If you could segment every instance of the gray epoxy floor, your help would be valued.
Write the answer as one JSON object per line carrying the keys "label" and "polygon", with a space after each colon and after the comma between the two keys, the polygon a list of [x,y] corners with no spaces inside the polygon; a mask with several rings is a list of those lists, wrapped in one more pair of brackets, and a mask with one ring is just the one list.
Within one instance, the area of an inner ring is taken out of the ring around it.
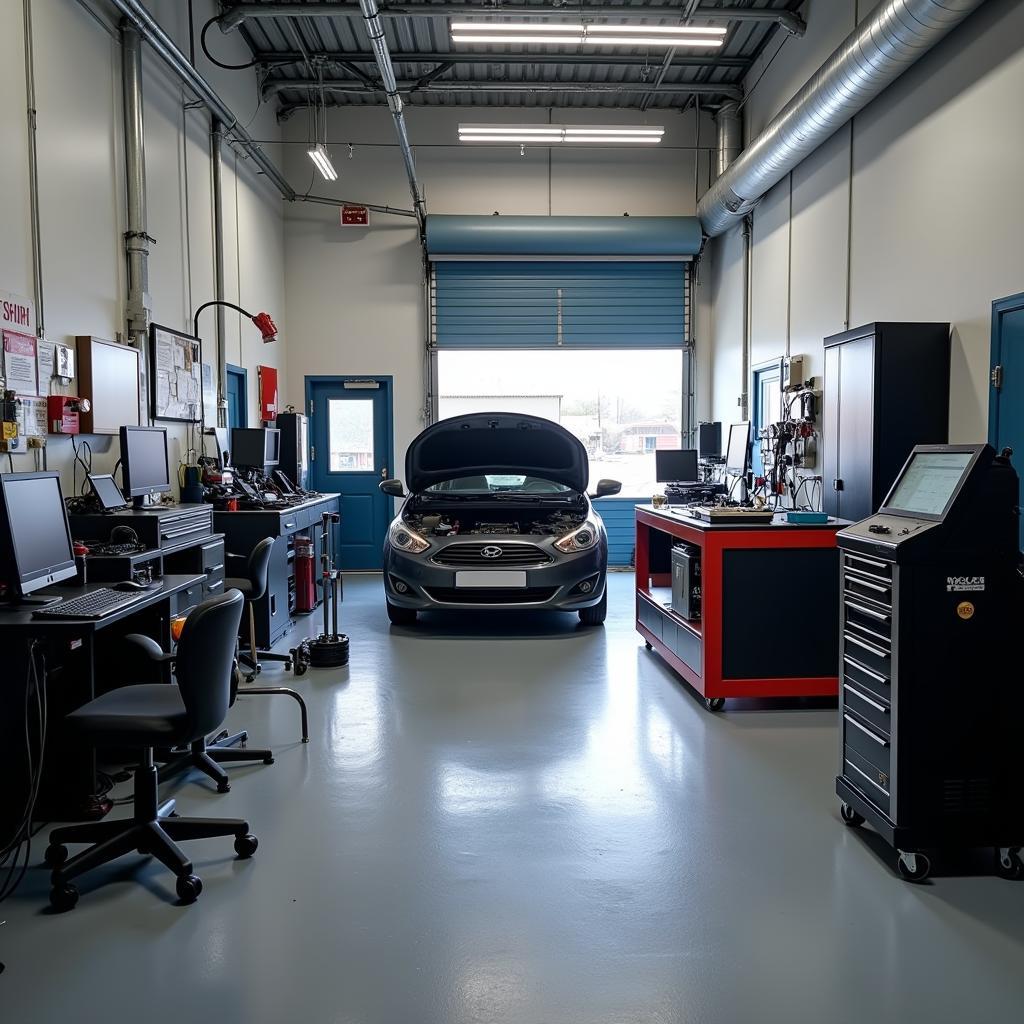
{"label": "gray epoxy floor", "polygon": [[537,615],[428,622],[414,631],[388,629],[379,578],[349,578],[343,619],[353,641],[349,671],[311,672],[298,683],[311,702],[312,743],[298,745],[296,707],[283,697],[240,699],[230,720],[277,749],[277,764],[236,770],[233,791],[221,797],[193,780],[172,786],[182,813],[248,815],[262,844],[252,862],[234,861],[229,840],[190,844],[205,890],[192,908],[174,905],[172,878],[154,863],[130,859],[85,883],[78,909],[61,916],[45,913],[46,872],[38,868],[0,912],[0,1018],[5,1022],[126,1021],[325,1022],[332,1024],[688,1024],[694,1022],[996,1021],[1020,1019],[1024,1002],[1024,885],[960,871],[915,888],[894,878],[889,855],[838,822],[832,784],[836,754],[835,710],[804,705],[767,709],[740,703],[715,717],[706,711],[634,634],[631,576],[613,574],[610,619],[605,629],[581,631],[570,617]]}

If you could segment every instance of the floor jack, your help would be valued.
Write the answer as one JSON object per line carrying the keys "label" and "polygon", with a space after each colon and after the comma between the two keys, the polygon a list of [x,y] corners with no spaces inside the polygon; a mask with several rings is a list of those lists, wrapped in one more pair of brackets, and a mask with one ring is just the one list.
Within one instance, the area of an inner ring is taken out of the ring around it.
{"label": "floor jack", "polygon": [[309,666],[316,668],[340,667],[347,664],[349,657],[349,637],[338,630],[338,609],[341,581],[341,572],[335,565],[334,548],[334,526],[340,522],[340,514],[325,512],[322,516],[321,556],[324,618],[323,632],[315,638],[304,638],[291,652],[293,669],[296,675],[303,675]]}

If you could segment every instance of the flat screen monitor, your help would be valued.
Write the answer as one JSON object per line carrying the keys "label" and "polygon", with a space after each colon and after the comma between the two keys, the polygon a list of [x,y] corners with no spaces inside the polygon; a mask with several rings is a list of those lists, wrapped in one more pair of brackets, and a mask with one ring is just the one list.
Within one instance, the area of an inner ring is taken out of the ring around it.
{"label": "flat screen monitor", "polygon": [[275,428],[233,428],[231,434],[231,448],[232,462],[236,466],[264,469],[277,466],[280,454],[280,431]]}
{"label": "flat screen monitor", "polygon": [[121,456],[124,488],[129,497],[138,498],[171,490],[166,434],[165,428],[138,426],[121,426],[120,431]]}
{"label": "flat screen monitor", "polygon": [[3,519],[4,543],[14,578],[8,581],[22,596],[49,585],[76,576],[76,569],[69,526],[58,475],[55,471],[32,473],[9,473],[0,475],[0,503]]}
{"label": "flat screen monitor", "polygon": [[720,458],[722,453],[721,443],[722,439],[722,424],[718,421],[713,422],[706,422],[698,424],[698,451],[700,459]]}
{"label": "flat screen monitor", "polygon": [[689,449],[667,450],[663,449],[655,451],[656,469],[656,481],[661,483],[680,482],[695,482],[698,478],[698,453],[696,449]]}
{"label": "flat screen monitor", "polygon": [[725,469],[727,474],[738,477],[746,476],[749,471],[749,444],[750,424],[748,420],[730,425],[726,456]]}
{"label": "flat screen monitor", "polygon": [[112,474],[89,474],[88,479],[93,492],[104,511],[110,511],[124,507],[127,503]]}
{"label": "flat screen monitor", "polygon": [[214,427],[210,431],[214,438],[217,454],[218,462],[221,469],[226,469],[230,467],[231,463],[231,454],[228,428],[224,427]]}
{"label": "flat screen monitor", "polygon": [[972,451],[948,451],[916,452],[912,454],[886,501],[886,509],[940,520],[947,513],[958,486],[966,473],[976,452]]}

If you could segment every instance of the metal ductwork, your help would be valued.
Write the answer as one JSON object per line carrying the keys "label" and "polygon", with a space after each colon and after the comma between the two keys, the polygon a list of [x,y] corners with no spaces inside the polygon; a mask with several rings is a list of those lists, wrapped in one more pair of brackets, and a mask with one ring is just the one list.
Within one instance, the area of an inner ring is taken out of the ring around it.
{"label": "metal ductwork", "polygon": [[743,122],[739,104],[736,102],[728,101],[721,104],[715,116],[717,132],[716,147],[716,177],[720,178],[739,156],[743,145]]}
{"label": "metal ductwork", "polygon": [[396,129],[400,151],[405,165],[415,214],[421,234],[425,227],[425,205],[416,170],[414,158],[409,140],[403,113],[403,102],[400,95],[382,23],[380,19],[376,0],[358,0],[364,20],[382,84]]}
{"label": "metal ductwork", "polygon": [[978,7],[985,0],[886,0],[862,25],[855,29],[785,107],[705,194],[698,206],[698,215],[706,235],[718,236],[745,216],[766,192],[873,99]]}

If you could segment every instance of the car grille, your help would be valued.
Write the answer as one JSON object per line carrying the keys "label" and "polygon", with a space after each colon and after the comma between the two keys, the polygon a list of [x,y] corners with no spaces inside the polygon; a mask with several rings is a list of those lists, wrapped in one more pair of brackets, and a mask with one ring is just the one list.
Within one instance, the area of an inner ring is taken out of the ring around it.
{"label": "car grille", "polygon": [[[455,567],[476,567],[503,568],[547,565],[553,561],[550,555],[534,544],[518,542],[480,542],[478,543],[457,543],[446,546],[432,559],[436,564]],[[501,556],[486,558],[482,552],[490,548],[500,548]]]}
{"label": "car grille", "polygon": [[433,600],[439,603],[495,605],[506,605],[540,603],[548,600],[556,593],[557,587],[531,587],[503,589],[489,588],[425,588],[427,595]]}

